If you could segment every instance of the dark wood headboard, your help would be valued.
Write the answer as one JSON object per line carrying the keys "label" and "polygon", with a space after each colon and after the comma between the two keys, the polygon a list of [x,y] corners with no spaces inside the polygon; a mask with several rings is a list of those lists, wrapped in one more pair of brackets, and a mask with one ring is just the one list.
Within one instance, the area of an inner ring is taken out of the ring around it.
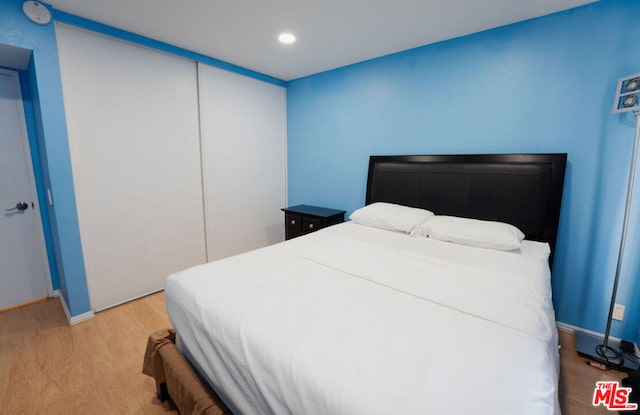
{"label": "dark wood headboard", "polygon": [[553,257],[559,220],[567,154],[502,154],[498,155],[422,155],[400,156],[370,156],[366,200],[366,204],[377,202],[386,202],[427,209],[439,215],[448,215],[504,222],[519,227],[529,240],[549,242]]}

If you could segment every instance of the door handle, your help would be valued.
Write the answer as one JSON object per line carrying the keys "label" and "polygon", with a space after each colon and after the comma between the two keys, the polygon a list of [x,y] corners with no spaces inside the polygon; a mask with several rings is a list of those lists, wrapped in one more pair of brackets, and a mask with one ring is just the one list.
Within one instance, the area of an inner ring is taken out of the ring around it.
{"label": "door handle", "polygon": [[26,210],[28,208],[28,204],[25,202],[18,202],[15,207],[9,209],[5,209],[5,211],[11,211],[15,210],[22,211]]}

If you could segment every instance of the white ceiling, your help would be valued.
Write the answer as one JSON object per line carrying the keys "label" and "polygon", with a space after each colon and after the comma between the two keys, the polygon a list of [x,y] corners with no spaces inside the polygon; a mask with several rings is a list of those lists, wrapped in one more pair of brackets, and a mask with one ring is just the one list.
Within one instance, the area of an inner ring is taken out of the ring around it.
{"label": "white ceiling", "polygon": [[[544,15],[593,2],[594,0],[310,0],[86,0],[44,0],[56,9],[177,46],[212,57],[283,80],[290,80],[388,54]],[[296,35],[298,41],[292,45],[281,45],[276,38],[281,31],[290,31]]]}

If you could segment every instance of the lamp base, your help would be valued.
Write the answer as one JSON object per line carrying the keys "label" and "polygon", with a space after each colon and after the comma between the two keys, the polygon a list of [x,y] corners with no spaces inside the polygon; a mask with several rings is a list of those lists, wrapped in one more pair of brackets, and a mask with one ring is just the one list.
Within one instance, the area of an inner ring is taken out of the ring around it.
{"label": "lamp base", "polygon": [[[638,357],[632,358],[626,358],[623,353],[621,360],[615,360],[612,355],[609,361],[597,351],[603,346],[603,337],[590,334],[576,329],[574,333],[576,344],[576,349],[579,354],[590,358],[596,361],[604,364],[612,368],[627,371],[639,370],[640,366],[637,360],[640,360]],[[612,349],[616,352],[620,352],[619,341],[609,339],[608,344],[608,348]],[[608,356],[610,355],[601,349],[601,353],[604,352]],[[615,363],[620,363],[620,365],[612,364],[612,362]]]}

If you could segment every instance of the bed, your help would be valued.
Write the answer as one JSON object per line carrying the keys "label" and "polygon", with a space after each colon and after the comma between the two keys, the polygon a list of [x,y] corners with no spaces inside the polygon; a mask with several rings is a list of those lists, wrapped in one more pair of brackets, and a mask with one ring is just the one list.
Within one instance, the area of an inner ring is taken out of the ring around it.
{"label": "bed", "polygon": [[550,271],[559,220],[566,154],[507,155],[407,156],[371,156],[365,202],[369,209],[390,203],[411,209],[428,209],[438,217],[471,218],[510,224],[520,229],[526,238],[517,249],[500,250],[425,237],[419,232],[407,232],[351,221],[265,248],[195,267],[168,277],[165,289],[167,311],[177,332],[177,348],[204,381],[233,413],[252,414],[507,414],[559,414],[557,333],[551,297]]}

